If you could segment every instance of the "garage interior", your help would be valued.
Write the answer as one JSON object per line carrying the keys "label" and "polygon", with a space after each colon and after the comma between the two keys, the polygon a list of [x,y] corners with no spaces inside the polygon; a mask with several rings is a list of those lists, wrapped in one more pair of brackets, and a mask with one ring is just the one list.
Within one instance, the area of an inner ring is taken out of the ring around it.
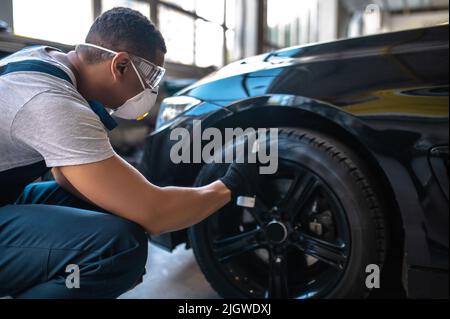
{"label": "garage interior", "polygon": [[[76,44],[84,41],[83,37],[97,16],[109,9],[120,6],[136,9],[152,20],[158,27],[166,39],[168,50],[166,61],[167,75],[161,86],[159,102],[216,70],[235,61],[283,48],[389,32],[419,28],[449,23],[449,0],[243,0],[65,0],[61,1],[45,0],[34,1],[20,0],[1,0],[0,5],[0,47],[3,54],[12,53],[31,44],[49,43],[63,50],[69,50]],[[172,254],[151,243],[147,265],[147,271],[142,284],[120,297],[124,299],[155,299],[159,298],[176,299],[215,299],[220,297],[208,284],[198,266],[191,249],[187,249],[183,243]],[[137,165],[143,155],[145,138],[155,130],[158,109],[154,109],[147,120],[138,122],[120,121],[120,126],[109,136],[116,151],[133,165]]]}

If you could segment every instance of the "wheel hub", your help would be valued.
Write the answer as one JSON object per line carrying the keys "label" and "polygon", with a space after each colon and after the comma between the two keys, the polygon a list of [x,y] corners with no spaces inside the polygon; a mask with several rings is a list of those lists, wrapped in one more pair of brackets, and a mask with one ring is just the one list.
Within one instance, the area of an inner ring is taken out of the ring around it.
{"label": "wheel hub", "polygon": [[273,243],[280,244],[284,242],[287,239],[288,235],[288,230],[286,226],[282,223],[278,221],[271,221],[266,227],[266,235],[269,240]]}

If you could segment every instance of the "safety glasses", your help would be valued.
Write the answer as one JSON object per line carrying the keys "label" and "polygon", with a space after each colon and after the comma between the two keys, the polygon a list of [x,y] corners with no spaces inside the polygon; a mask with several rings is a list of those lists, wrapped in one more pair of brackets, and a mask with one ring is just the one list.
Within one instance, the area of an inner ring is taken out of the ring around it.
{"label": "safety glasses", "polygon": [[135,56],[130,54],[130,58],[140,76],[141,76],[145,83],[149,88],[154,89],[158,87],[165,74],[166,69],[158,66],[140,57]]}

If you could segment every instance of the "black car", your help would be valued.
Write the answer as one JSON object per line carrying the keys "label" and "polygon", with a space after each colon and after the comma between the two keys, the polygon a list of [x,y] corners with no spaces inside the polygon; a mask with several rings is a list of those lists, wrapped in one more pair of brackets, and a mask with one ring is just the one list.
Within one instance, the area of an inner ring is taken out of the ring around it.
{"label": "black car", "polygon": [[[402,292],[409,297],[448,298],[449,201],[448,174],[449,114],[448,89],[449,76],[448,25],[426,28],[284,49],[240,61],[227,66],[164,101],[158,120],[158,129],[148,138],[140,170],[151,182],[161,186],[200,186],[216,180],[224,174],[227,165],[211,164],[174,164],[170,159],[170,149],[177,142],[169,138],[174,128],[192,129],[194,120],[202,120],[202,128],[279,128],[279,170],[259,186],[256,208],[246,209],[230,204],[203,222],[189,229],[152,238],[153,242],[169,250],[183,243],[193,248],[197,261],[213,288],[226,298],[358,298]],[[380,286],[376,280],[377,270],[381,270]]]}

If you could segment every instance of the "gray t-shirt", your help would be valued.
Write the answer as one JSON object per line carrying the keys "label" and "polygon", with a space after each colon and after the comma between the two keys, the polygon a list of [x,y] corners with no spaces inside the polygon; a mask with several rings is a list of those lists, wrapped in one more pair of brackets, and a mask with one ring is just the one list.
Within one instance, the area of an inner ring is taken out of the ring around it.
{"label": "gray t-shirt", "polygon": [[92,111],[88,103],[76,89],[76,80],[71,70],[54,59],[48,53],[48,47],[37,47],[24,50],[0,60],[0,67],[9,63],[24,60],[37,59],[51,63],[66,72],[74,83],[75,87],[66,81],[50,75],[36,72],[23,71],[6,74],[0,77],[0,172],[44,161],[48,167],[55,167],[86,164],[101,161],[112,157],[115,153],[111,146],[105,127],[96,113]]}

